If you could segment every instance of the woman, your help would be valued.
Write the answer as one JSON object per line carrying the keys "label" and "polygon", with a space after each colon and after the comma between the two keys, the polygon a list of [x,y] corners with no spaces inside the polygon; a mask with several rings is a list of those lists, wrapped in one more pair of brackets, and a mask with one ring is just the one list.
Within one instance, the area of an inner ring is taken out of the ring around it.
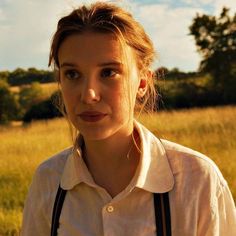
{"label": "woman", "polygon": [[40,165],[35,174],[25,205],[22,230],[23,236],[69,235],[116,235],[120,236],[143,235],[199,235],[234,235],[236,219],[234,202],[226,182],[215,164],[202,154],[177,144],[164,140],[160,140],[134,119],[134,111],[153,107],[155,101],[154,78],[150,69],[155,54],[152,43],[140,24],[127,12],[116,5],[98,2],[88,7],[82,6],[60,20],[52,41],[49,64],[54,64],[63,99],[62,110],[77,132],[73,148],[66,149]]}

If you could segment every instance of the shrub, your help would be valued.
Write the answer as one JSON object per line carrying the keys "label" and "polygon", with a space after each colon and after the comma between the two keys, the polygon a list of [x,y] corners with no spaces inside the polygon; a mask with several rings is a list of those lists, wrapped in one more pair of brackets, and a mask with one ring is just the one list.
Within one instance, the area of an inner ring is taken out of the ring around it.
{"label": "shrub", "polygon": [[28,109],[29,111],[30,107],[36,104],[37,104],[43,100],[43,90],[39,83],[38,82],[34,82],[29,86],[22,86],[19,93],[19,102],[21,106],[22,112],[25,113]]}
{"label": "shrub", "polygon": [[59,111],[53,104],[53,100],[56,95],[57,92],[56,92],[48,99],[44,101],[38,103],[32,106],[25,114],[23,118],[23,120],[25,123],[30,122],[33,120],[38,120],[49,119],[57,117],[62,116],[62,115]]}
{"label": "shrub", "polygon": [[7,82],[3,80],[0,80],[0,124],[5,124],[9,122],[9,121],[17,118],[19,111],[19,105],[16,98],[14,94],[10,91],[9,86]]}

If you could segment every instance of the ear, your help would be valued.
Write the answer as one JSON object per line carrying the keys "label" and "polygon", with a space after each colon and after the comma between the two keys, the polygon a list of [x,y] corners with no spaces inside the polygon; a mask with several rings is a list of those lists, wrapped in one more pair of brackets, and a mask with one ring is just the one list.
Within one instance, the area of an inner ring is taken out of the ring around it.
{"label": "ear", "polygon": [[147,80],[142,78],[141,77],[138,89],[137,96],[140,98],[144,96],[147,90]]}
{"label": "ear", "polygon": [[139,84],[137,95],[139,98],[143,97],[146,93],[148,86],[148,80],[151,79],[152,75],[153,75],[152,71],[149,70],[144,73],[146,74],[141,75],[141,78]]}

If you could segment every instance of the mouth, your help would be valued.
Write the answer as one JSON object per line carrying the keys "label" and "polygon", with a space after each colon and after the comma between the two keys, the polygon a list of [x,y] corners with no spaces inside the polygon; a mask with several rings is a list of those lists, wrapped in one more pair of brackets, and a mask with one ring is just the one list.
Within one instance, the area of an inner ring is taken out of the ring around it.
{"label": "mouth", "polygon": [[103,113],[95,111],[86,111],[84,112],[83,112],[78,115],[83,121],[90,122],[96,122],[101,120],[108,115],[105,113]]}

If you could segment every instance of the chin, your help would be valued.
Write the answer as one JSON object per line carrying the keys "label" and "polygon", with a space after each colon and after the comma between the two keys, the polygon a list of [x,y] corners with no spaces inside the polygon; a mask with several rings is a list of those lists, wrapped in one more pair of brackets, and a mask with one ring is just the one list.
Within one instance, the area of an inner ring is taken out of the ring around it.
{"label": "chin", "polygon": [[111,129],[107,129],[107,127],[103,127],[105,126],[100,124],[101,125],[96,124],[96,125],[92,123],[90,124],[80,124],[82,123],[78,124],[77,123],[76,127],[79,131],[79,132],[85,139],[90,140],[100,140],[108,138],[111,134],[112,133]]}

